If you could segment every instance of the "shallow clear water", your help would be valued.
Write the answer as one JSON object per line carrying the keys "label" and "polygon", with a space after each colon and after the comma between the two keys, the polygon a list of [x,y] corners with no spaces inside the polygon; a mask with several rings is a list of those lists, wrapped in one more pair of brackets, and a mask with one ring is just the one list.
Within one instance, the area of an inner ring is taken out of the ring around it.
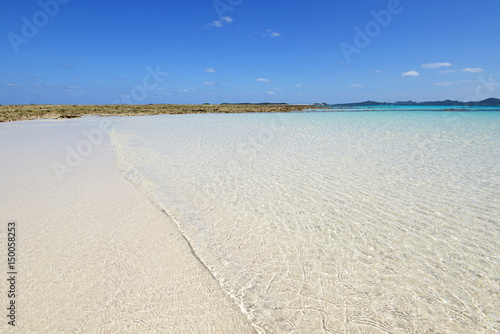
{"label": "shallow clear water", "polygon": [[[351,112],[358,111],[364,111],[375,112],[379,111],[384,112],[390,111],[405,112],[411,111],[412,112],[426,112],[433,111],[440,112],[455,111],[478,112],[485,112],[500,111],[500,106],[460,106],[438,105],[369,105],[365,105],[363,106],[330,106],[333,111],[347,111]],[[321,109],[313,109],[311,110],[325,111]]]}
{"label": "shallow clear water", "polygon": [[358,113],[239,114],[178,115],[125,118],[118,120],[111,138],[118,165],[132,182],[172,217],[206,266],[258,329],[266,332],[297,333],[328,332],[406,333],[410,332],[497,333],[500,328],[500,112],[409,112],[379,111]]}

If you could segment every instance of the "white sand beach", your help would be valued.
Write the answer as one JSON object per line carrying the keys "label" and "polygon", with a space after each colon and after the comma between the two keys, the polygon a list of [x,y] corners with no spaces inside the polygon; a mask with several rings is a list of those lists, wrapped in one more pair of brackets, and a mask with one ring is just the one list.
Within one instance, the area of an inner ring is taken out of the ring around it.
{"label": "white sand beach", "polygon": [[[217,282],[192,253],[190,247],[171,220],[140,193],[122,176],[116,166],[107,135],[99,136],[101,118],[15,122],[0,124],[0,200],[1,204],[0,219],[2,230],[0,234],[2,278],[0,282],[2,317],[0,332],[37,333],[144,333],[148,332],[179,333],[246,333],[254,331],[247,319],[222,291]],[[10,220],[16,222],[16,309],[15,328],[7,324],[7,275],[6,250],[7,224]],[[68,147],[86,154],[68,165],[65,160],[68,153]],[[53,162],[57,167],[66,166],[58,179]],[[84,130],[94,135],[94,144],[83,134]]]}

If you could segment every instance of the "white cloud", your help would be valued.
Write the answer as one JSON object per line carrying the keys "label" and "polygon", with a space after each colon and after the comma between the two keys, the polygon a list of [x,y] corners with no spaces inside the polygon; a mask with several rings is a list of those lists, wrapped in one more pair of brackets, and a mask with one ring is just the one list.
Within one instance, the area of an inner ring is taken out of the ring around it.
{"label": "white cloud", "polygon": [[269,29],[267,31],[270,37],[277,37],[281,36],[281,34],[277,32],[274,32]]}
{"label": "white cloud", "polygon": [[10,87],[20,87],[23,85],[18,84],[8,83],[7,86]]}
{"label": "white cloud", "polygon": [[223,27],[225,23],[229,24],[233,23],[233,19],[231,17],[227,16],[224,17],[217,21],[211,21],[213,22],[208,24],[204,27],[207,28],[214,27],[219,28]]}
{"label": "white cloud", "polygon": [[419,73],[417,71],[411,70],[413,71],[410,71],[402,73],[402,77],[415,77],[419,76]]}
{"label": "white cloud", "polygon": [[461,71],[475,73],[483,72],[485,70],[481,68],[466,68]]}
{"label": "white cloud", "polygon": [[300,84],[296,84],[295,86],[301,88],[299,87],[303,87],[304,86]]}
{"label": "white cloud", "polygon": [[211,73],[215,73],[216,71],[216,70],[212,68],[208,68],[204,70],[204,72]]}
{"label": "white cloud", "polygon": [[207,85],[214,85],[214,82],[204,81],[204,84]]}
{"label": "white cloud", "polygon": [[441,74],[448,73],[454,73],[458,71],[456,70],[445,70],[437,72]]}
{"label": "white cloud", "polygon": [[272,29],[267,29],[267,30],[263,32],[259,31],[256,32],[256,34],[264,37],[269,37],[273,38],[280,37],[281,35],[280,33],[270,30]]}
{"label": "white cloud", "polygon": [[444,62],[440,63],[436,63],[422,64],[421,66],[424,68],[432,68],[447,67],[452,66],[452,64],[447,62]]}
{"label": "white cloud", "polygon": [[381,70],[374,70],[373,72],[379,74],[384,72]]}
{"label": "white cloud", "polygon": [[270,81],[270,80],[263,78],[259,78],[255,80],[259,82],[264,82],[269,83]]}
{"label": "white cloud", "polygon": [[273,91],[269,91],[268,94],[273,95],[277,94]]}
{"label": "white cloud", "polygon": [[355,87],[359,88],[364,87],[360,84],[351,84],[350,87]]}

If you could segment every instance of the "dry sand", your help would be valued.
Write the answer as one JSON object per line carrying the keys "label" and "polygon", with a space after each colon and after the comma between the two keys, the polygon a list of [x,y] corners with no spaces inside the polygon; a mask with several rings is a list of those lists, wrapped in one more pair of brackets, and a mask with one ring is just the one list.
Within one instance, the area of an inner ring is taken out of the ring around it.
{"label": "dry sand", "polygon": [[[253,328],[246,318],[221,290],[220,286],[193,254],[190,247],[171,220],[140,193],[122,176],[116,167],[107,135],[100,141],[98,136],[100,117],[69,120],[47,120],[5,123],[0,125],[0,223],[0,259],[1,333],[15,332],[26,333],[127,333],[136,332],[191,333],[238,333],[253,332]],[[7,251],[7,225],[8,221],[15,221],[17,230],[16,239],[16,328],[7,324]],[[52,164],[66,165],[67,147],[87,153],[58,179]],[[91,143],[83,134],[84,129],[93,131],[95,143]]]}

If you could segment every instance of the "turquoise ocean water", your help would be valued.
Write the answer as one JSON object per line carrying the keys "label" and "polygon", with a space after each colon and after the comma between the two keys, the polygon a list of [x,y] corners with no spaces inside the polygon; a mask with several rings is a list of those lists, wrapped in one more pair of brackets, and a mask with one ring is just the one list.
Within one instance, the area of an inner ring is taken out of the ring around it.
{"label": "turquoise ocean water", "polygon": [[366,107],[353,112],[313,112],[309,113],[172,115],[122,118],[117,120],[111,139],[118,166],[133,184],[171,217],[224,290],[259,330],[274,333],[358,332],[375,333],[499,333],[500,326],[500,113],[497,108],[471,108],[460,112],[447,110],[461,107]]}

